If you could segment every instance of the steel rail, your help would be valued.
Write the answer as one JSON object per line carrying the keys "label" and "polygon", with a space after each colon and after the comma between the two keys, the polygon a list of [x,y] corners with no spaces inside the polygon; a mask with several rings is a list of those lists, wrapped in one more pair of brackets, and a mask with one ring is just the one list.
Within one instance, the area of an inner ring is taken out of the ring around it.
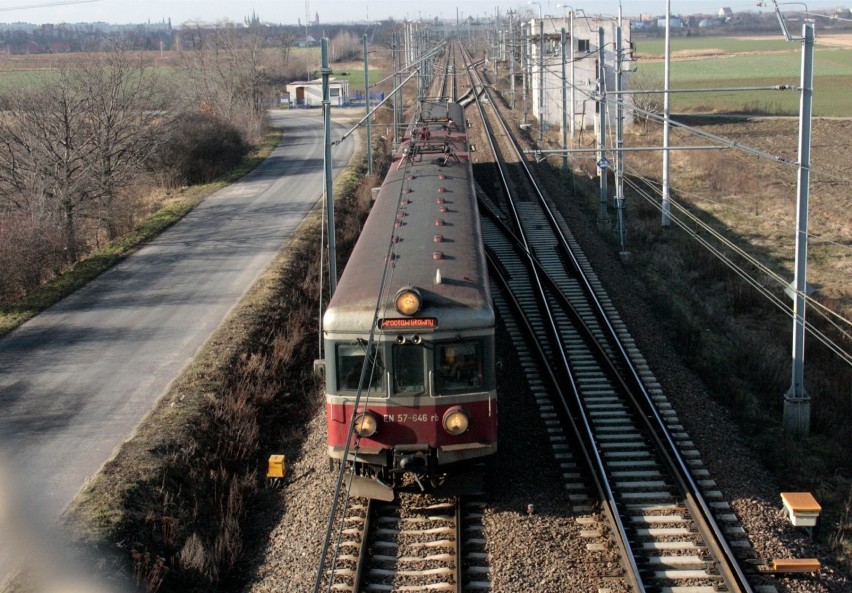
{"label": "steel rail", "polygon": [[[639,414],[656,442],[658,451],[676,480],[692,516],[704,533],[705,542],[722,565],[723,579],[733,591],[751,592],[751,588],[721,530],[716,522],[672,436],[655,405],[617,333],[607,317],[601,304],[575,256],[567,246],[568,242],[526,163],[522,156],[520,162],[554,231],[557,235],[585,290],[588,299],[593,303],[596,316],[607,332],[609,340],[626,368],[634,388],[630,389],[618,371],[614,375],[636,407],[644,413]],[[618,521],[620,535],[626,537],[622,522]],[[589,429],[587,437],[594,441],[594,433]],[[630,553],[629,557],[635,568],[635,560]],[[511,138],[501,118],[505,133]],[[528,249],[527,241],[523,239],[524,249]],[[615,504],[613,499],[607,497],[608,503]],[[583,406],[578,396],[578,405]],[[539,275],[535,281],[540,284]],[[597,344],[597,340],[592,336],[593,342]],[[637,398],[636,390],[642,396]],[[521,150],[516,146],[519,156]],[[489,93],[489,100],[493,103]]]}
{"label": "steel rail", "polygon": [[[731,572],[725,580],[733,590],[751,593],[752,589],[736,558],[693,477],[671,434],[639,375],[637,370],[606,313],[587,277],[582,271],[579,263],[571,250],[567,247],[568,242],[550,207],[527,164],[527,160],[521,157],[520,162],[527,175],[541,206],[549,219],[552,228],[564,246],[564,252],[570,259],[585,288],[587,296],[594,305],[597,317],[606,330],[611,343],[617,350],[621,359],[629,373],[635,388],[641,395],[641,399],[636,400],[639,407],[652,415],[654,423],[646,416],[642,417],[662,446],[661,451],[670,464],[678,471],[672,472],[681,483],[681,487],[686,500],[692,505],[693,518],[707,525],[707,534],[711,536],[708,545],[716,548],[717,556]],[[627,393],[634,399],[634,390],[630,389]]]}
{"label": "steel rail", "polygon": [[[533,263],[534,258],[528,242],[523,232],[519,214],[515,208],[514,201],[510,199],[509,204],[518,228],[517,238],[521,245],[521,251],[529,263],[532,280],[537,290],[541,311],[546,320],[556,352],[565,371],[575,403],[582,409],[582,401],[577,384],[571,372],[567,354],[559,337],[559,331],[550,308],[547,304],[544,289],[536,267]],[[628,536],[620,514],[617,510],[614,494],[607,480],[596,481],[600,496],[605,503],[606,513],[610,522],[619,534],[617,543],[628,566],[628,579],[636,591],[644,592],[645,588],[638,576],[639,571],[633,552],[627,544]],[[605,467],[600,452],[593,446],[583,448],[591,467],[596,467],[600,476],[606,476]],[[486,133],[500,173],[507,195],[512,196],[502,165],[496,157],[498,153],[493,136],[487,129]],[[581,414],[580,418],[583,424],[583,431],[576,434],[584,434],[590,445],[595,443],[594,433],[585,414]],[[486,128],[490,128],[479,95],[474,93],[476,104]],[[471,86],[475,87],[472,67],[468,67],[467,71]],[[509,132],[498,113],[498,122],[502,125],[504,133],[510,138]],[[570,410],[566,410],[567,416],[571,416]],[[489,101],[493,105],[492,99],[488,93]],[[480,79],[480,87],[485,87]],[[525,160],[518,154],[520,161]]]}
{"label": "steel rail", "polygon": [[360,593],[361,589],[361,584],[363,581],[367,566],[367,560],[370,551],[368,538],[372,528],[372,524],[376,511],[376,505],[381,504],[374,499],[368,499],[365,521],[363,526],[359,550],[359,555],[355,572],[352,593]]}

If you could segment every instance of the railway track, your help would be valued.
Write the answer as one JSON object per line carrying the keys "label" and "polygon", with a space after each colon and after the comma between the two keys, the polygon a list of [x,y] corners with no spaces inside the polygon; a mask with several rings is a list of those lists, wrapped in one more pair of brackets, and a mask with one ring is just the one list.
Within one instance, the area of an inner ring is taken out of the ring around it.
{"label": "railway track", "polygon": [[[608,525],[589,524],[583,535],[589,538],[589,551],[619,550],[626,584],[633,590],[708,592],[753,590],[736,557],[750,551],[742,529],[712,480],[653,377],[559,215],[546,202],[512,137],[484,83],[470,68],[471,86],[483,90],[478,107],[496,161],[512,160],[512,168],[497,164],[505,198],[483,201],[483,210],[491,213],[483,221],[483,234],[492,258],[492,276],[502,283],[507,298],[496,303],[503,317],[514,316],[530,335],[525,343],[540,344],[541,363],[529,358],[531,376],[541,369],[553,369],[546,378],[533,378],[533,384],[542,386],[536,396],[575,511],[600,507],[608,517]],[[498,148],[493,138],[506,138]]]}
{"label": "railway track", "polygon": [[445,591],[458,593],[490,590],[488,563],[482,524],[482,502],[459,500],[437,500],[418,495],[404,495],[391,504],[372,500],[365,504],[352,505],[343,521],[337,564],[332,568],[328,590],[358,593],[381,592]]}

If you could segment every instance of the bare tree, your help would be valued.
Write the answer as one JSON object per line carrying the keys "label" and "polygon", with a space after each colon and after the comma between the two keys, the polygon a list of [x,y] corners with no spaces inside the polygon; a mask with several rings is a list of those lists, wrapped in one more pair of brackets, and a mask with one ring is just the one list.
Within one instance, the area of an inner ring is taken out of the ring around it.
{"label": "bare tree", "polygon": [[0,119],[0,135],[3,139],[0,149],[0,194],[7,205],[20,205],[33,199],[30,195],[42,198],[53,204],[63,221],[67,261],[74,262],[77,258],[76,216],[78,208],[92,198],[91,170],[94,159],[95,148],[86,129],[88,107],[85,89],[66,68],[58,73],[57,80],[41,88],[20,90],[0,99],[3,115]]}
{"label": "bare tree", "polygon": [[[663,108],[663,93],[653,93],[647,91],[662,90],[663,86],[663,80],[658,76],[646,73],[638,72],[630,76],[630,85],[632,90],[645,92],[633,94],[631,100],[635,106],[647,112],[657,114],[662,112]],[[644,131],[647,131],[649,120],[649,116],[645,113],[635,112],[635,120],[641,123]]]}
{"label": "bare tree", "polygon": [[162,109],[165,98],[158,92],[143,64],[122,50],[89,56],[80,64],[63,66],[48,84],[17,90],[0,98],[0,208],[33,211],[38,206],[62,219],[66,257],[70,264],[78,258],[78,217],[90,205],[89,217],[98,205],[104,214],[95,216],[107,229],[111,238],[116,235],[112,212],[120,190],[131,184],[142,171],[145,161],[157,139],[157,124],[164,119]]}
{"label": "bare tree", "polygon": [[268,84],[263,57],[263,44],[264,38],[262,29],[240,29],[227,22],[210,29],[197,26],[184,30],[182,37],[189,48],[181,53],[186,81],[185,91],[189,104],[213,114],[240,129],[249,143],[257,143],[261,140],[265,124],[266,97]]}
{"label": "bare tree", "polygon": [[117,237],[115,206],[120,191],[135,182],[143,170],[146,162],[163,136],[163,131],[173,116],[166,110],[168,99],[167,91],[160,86],[151,69],[146,67],[141,55],[135,55],[118,45],[112,51],[88,55],[77,73],[86,92],[88,112],[87,129],[96,159],[92,172],[92,197],[98,200],[103,210],[101,221],[111,239]]}
{"label": "bare tree", "polygon": [[341,31],[331,40],[332,54],[333,59],[337,61],[343,61],[356,60],[362,57],[362,40],[349,31]]}

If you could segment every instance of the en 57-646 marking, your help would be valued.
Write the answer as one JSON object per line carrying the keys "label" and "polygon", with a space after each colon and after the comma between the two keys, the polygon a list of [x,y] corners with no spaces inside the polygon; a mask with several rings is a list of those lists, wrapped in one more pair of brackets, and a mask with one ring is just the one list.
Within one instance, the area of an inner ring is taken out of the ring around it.
{"label": "en 57-646 marking", "polygon": [[414,414],[403,413],[399,414],[385,414],[383,417],[384,422],[389,423],[396,423],[415,422],[417,423],[434,422],[438,421],[438,415],[435,414],[430,417],[430,415],[426,413]]}

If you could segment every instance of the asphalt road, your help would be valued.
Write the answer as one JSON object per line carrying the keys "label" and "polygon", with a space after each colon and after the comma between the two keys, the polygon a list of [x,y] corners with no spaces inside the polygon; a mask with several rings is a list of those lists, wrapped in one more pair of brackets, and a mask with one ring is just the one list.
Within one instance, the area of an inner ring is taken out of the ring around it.
{"label": "asphalt road", "polygon": [[[43,517],[57,517],[91,476],[109,459],[197,352],[263,270],[323,193],[323,119],[318,111],[273,112],[272,122],[285,130],[282,142],[265,162],[248,176],[207,198],[201,205],[151,243],[80,290],[0,340],[0,453],[6,462],[5,479],[0,482],[0,516],[3,505],[2,481],[23,487],[23,499]],[[350,159],[355,143],[352,139],[335,147],[334,162],[341,165]],[[345,127],[339,125],[331,134],[338,139]]]}

